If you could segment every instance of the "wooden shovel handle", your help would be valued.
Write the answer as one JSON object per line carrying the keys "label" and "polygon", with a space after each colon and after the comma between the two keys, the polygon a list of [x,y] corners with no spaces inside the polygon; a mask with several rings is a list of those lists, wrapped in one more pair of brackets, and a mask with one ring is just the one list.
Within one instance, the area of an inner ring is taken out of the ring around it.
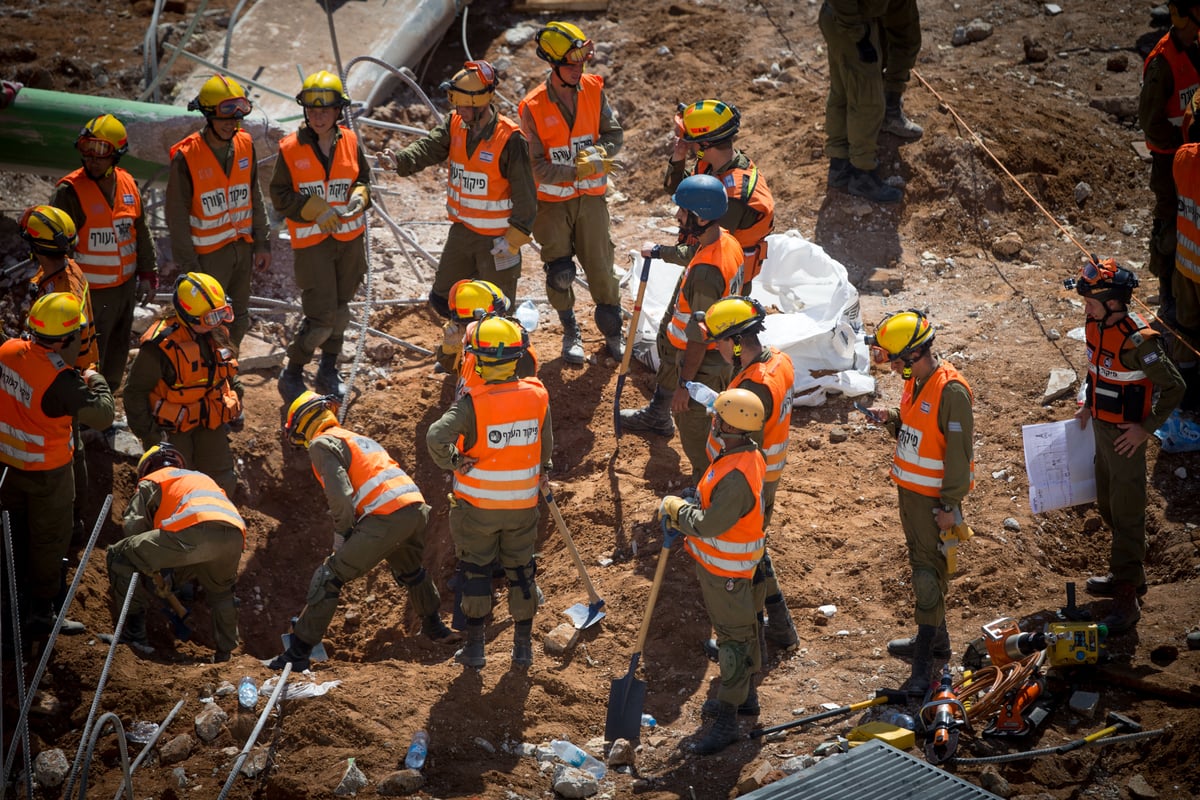
{"label": "wooden shovel handle", "polygon": [[623,376],[628,372],[633,348],[633,338],[640,320],[642,306],[647,284],[652,257],[645,257],[640,275],[639,285],[627,334],[625,352],[619,369],[618,376]]}
{"label": "wooden shovel handle", "polygon": [[590,602],[594,605],[602,601],[590,580],[588,573],[569,531],[551,490],[547,487],[543,490],[543,494],[555,520],[559,530],[575,563],[588,594]]}
{"label": "wooden shovel handle", "polygon": [[655,576],[652,583],[644,616],[635,646],[635,654],[642,653],[648,634],[652,615],[664,577],[670,553],[670,549],[664,545],[660,553]]}

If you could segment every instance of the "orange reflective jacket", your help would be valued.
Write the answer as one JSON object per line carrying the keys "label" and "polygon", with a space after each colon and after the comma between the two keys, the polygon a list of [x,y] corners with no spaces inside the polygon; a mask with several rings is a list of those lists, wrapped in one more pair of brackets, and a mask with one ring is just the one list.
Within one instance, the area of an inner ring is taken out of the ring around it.
{"label": "orange reflective jacket", "polygon": [[46,417],[42,410],[42,402],[46,391],[63,371],[72,368],[56,353],[29,340],[13,338],[0,344],[0,462],[20,470],[39,471],[55,469],[69,464],[73,457],[72,416]]}
{"label": "orange reflective jacket", "polygon": [[[752,383],[764,386],[770,394],[772,400],[773,416],[765,420],[762,435],[762,449],[766,464],[765,483],[774,483],[780,479],[787,460],[787,449],[790,436],[790,422],[794,391],[794,368],[790,357],[773,347],[769,347],[764,351],[770,355],[766,360],[756,360],[733,378],[726,390]],[[716,459],[721,448],[715,433],[716,417],[714,416],[714,426],[709,433],[706,448],[710,462]]]}
{"label": "orange reflective jacket", "polygon": [[[741,245],[729,232],[722,228],[717,241],[699,248],[695,253],[680,283],[666,334],[672,346],[680,350],[687,349],[686,327],[693,311],[684,292],[688,274],[693,267],[699,264],[708,264],[716,267],[725,279],[721,297],[740,293],[743,284],[742,267],[744,257]],[[715,342],[707,345],[707,349],[714,350],[716,346]]]}
{"label": "orange reflective jacket", "polygon": [[[598,142],[604,79],[599,75],[585,74],[580,79],[574,123],[570,128],[544,82],[531,91],[521,102],[519,110],[529,109],[536,127],[536,131],[525,131],[526,138],[532,139],[535,134],[542,144],[547,158],[555,165],[573,166],[578,152]],[[606,193],[607,175],[601,173],[585,179],[562,183],[537,183],[537,199],[551,202],[561,202],[581,194],[602,195]]]}
{"label": "orange reflective jacket", "polygon": [[89,285],[80,266],[71,258],[66,258],[66,263],[63,269],[47,278],[40,267],[31,282],[35,285],[34,299],[56,292],[66,292],[72,294],[81,302],[83,314],[79,331],[81,338],[81,346],[79,354],[73,366],[81,371],[92,367],[98,363],[98,343]]}
{"label": "orange reflective jacket", "polygon": [[1177,193],[1177,242],[1175,261],[1177,270],[1192,281],[1200,283],[1200,143],[1190,143],[1182,146],[1175,154],[1173,170]]}
{"label": "orange reflective jacket", "polygon": [[113,173],[116,183],[114,198],[111,205],[96,181],[87,176],[83,168],[77,169],[60,180],[59,184],[69,184],[77,196],[86,218],[78,230],[78,244],[74,256],[89,284],[95,288],[107,288],[124,284],[135,274],[137,260],[137,243],[134,221],[142,215],[142,202],[135,181],[126,170],[115,166]]}
{"label": "orange reflective jacket", "polygon": [[141,344],[154,343],[170,362],[175,371],[175,380],[170,384],[162,377],[150,394],[150,411],[159,424],[172,430],[184,432],[200,427],[214,429],[237,418],[242,412],[241,402],[229,381],[237,372],[237,361],[222,347],[207,357],[188,328],[177,320],[160,320],[143,334]]}
{"label": "orange reflective jacket", "polygon": [[484,384],[470,389],[476,421],[476,442],[463,456],[477,460],[467,472],[454,472],[453,490],[456,497],[478,508],[499,509],[523,509],[536,507],[538,500],[538,487],[541,470],[542,429],[548,405],[548,392],[537,378],[522,378],[510,381]]}
{"label": "orange reflective jacket", "polygon": [[774,200],[765,180],[751,161],[747,169],[737,167],[720,174],[715,173],[712,165],[702,159],[697,162],[695,174],[713,174],[721,180],[730,199],[740,201],[758,214],[757,221],[749,227],[729,231],[742,246],[744,255],[743,274],[743,285],[753,280],[759,273],[766,256],[767,245],[765,239],[773,230],[774,220]]}
{"label": "orange reflective jacket", "polygon": [[[323,164],[310,144],[300,143],[296,132],[288,134],[280,141],[280,156],[286,163],[291,177],[293,190],[306,196],[315,195],[324,198],[335,212],[347,205],[352,187],[359,181],[358,141],[354,131],[339,125],[339,134],[332,154],[328,175]],[[360,212],[348,218],[339,218],[337,229],[331,234],[322,233],[316,222],[298,222],[291,219],[286,219],[293,250],[312,246],[331,236],[340,241],[350,241],[362,236],[365,225],[365,212]]]}
{"label": "orange reflective jacket", "polygon": [[750,510],[729,529],[716,538],[685,536],[685,544],[692,556],[711,574],[735,578],[751,578],[765,550],[765,535],[763,529],[764,513],[762,494],[766,466],[761,452],[756,447],[723,455],[711,464],[697,486],[702,508],[710,508],[712,490],[724,477],[737,470],[742,473],[757,501]]}
{"label": "orange reflective jacket", "polygon": [[[1169,31],[1160,39],[1144,61],[1143,77],[1152,60],[1160,56],[1166,59],[1173,77],[1173,93],[1167,103],[1166,112],[1170,121],[1177,129],[1181,128],[1185,111],[1190,103],[1192,96],[1200,85],[1200,75],[1187,54],[1177,48]],[[1159,148],[1146,141],[1147,148],[1154,152],[1172,154],[1177,150]]]}
{"label": "orange reflective jacket", "polygon": [[141,479],[158,485],[161,495],[161,501],[154,515],[153,526],[161,531],[177,533],[202,522],[221,522],[238,529],[245,538],[245,524],[237,509],[211,477],[198,471],[169,467],[154,471]]}
{"label": "orange reflective jacket", "polygon": [[1085,335],[1088,359],[1089,382],[1087,386],[1086,401],[1094,418],[1111,423],[1140,422],[1148,416],[1152,407],[1154,383],[1142,370],[1129,370],[1121,363],[1120,356],[1124,350],[1136,347],[1145,340],[1158,335],[1139,314],[1131,312],[1114,325],[1102,328],[1096,320],[1088,319],[1085,328]]}
{"label": "orange reflective jacket", "polygon": [[[938,426],[940,407],[945,387],[952,382],[960,383],[971,393],[969,385],[953,365],[943,360],[924,383],[919,396],[913,397],[914,380],[905,381],[900,404],[900,427],[891,478],[896,484],[924,496],[939,497],[945,474],[946,438]],[[973,489],[973,461],[971,467],[971,485]]]}
{"label": "orange reflective jacket", "polygon": [[251,180],[253,164],[253,150],[252,137],[244,130],[237,130],[232,141],[234,152],[232,168],[228,176],[207,143],[203,141],[201,132],[193,133],[171,148],[171,158],[181,151],[185,159],[193,185],[190,214],[191,237],[195,252],[202,254],[212,253],[229,243],[239,239],[252,243],[252,201]]}
{"label": "orange reflective jacket", "polygon": [[[412,480],[380,444],[369,438],[335,425],[325,429],[316,438],[331,436],[345,443],[352,454],[348,475],[354,494],[352,498],[358,522],[370,515],[384,516],[412,504],[425,502],[422,494]],[[314,466],[313,471],[321,485],[325,486],[324,479]]]}
{"label": "orange reflective jacket", "polygon": [[513,133],[519,130],[518,125],[504,115],[497,115],[493,136],[488,140],[478,142],[473,153],[467,153],[468,127],[455,112],[449,124],[450,140],[446,209],[450,220],[460,222],[474,232],[493,237],[504,235],[512,211],[511,184],[500,170],[500,156]]}

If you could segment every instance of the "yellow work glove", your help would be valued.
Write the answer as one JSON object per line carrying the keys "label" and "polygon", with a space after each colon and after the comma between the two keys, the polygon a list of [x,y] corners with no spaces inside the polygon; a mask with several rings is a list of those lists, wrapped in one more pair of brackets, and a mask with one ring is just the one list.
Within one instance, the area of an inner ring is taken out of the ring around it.
{"label": "yellow work glove", "polygon": [[368,207],[370,199],[369,187],[364,184],[359,184],[352,189],[349,200],[340,215],[344,218],[353,216],[363,211]]}
{"label": "yellow work glove", "polygon": [[520,252],[520,248],[524,245],[529,244],[532,240],[532,236],[523,232],[519,229],[510,225],[503,235],[509,254],[516,255]]}
{"label": "yellow work glove", "polygon": [[678,496],[670,495],[662,499],[659,510],[659,518],[667,521],[671,527],[678,527],[678,515],[681,508],[689,503],[683,498]]}
{"label": "yellow work glove", "polygon": [[584,180],[598,174],[608,174],[612,172],[614,163],[603,148],[597,145],[592,145],[578,152],[575,159],[577,180]]}
{"label": "yellow work glove", "polygon": [[330,234],[338,228],[338,216],[323,197],[315,195],[310,195],[301,210],[301,217],[306,221],[315,222],[322,233]]}

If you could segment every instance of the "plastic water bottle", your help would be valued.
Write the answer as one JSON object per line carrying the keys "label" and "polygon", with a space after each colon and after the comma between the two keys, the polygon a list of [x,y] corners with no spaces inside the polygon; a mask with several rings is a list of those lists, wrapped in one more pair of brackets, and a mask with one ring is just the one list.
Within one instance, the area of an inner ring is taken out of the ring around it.
{"label": "plastic water bottle", "polygon": [[645,727],[649,727],[651,728],[655,727],[657,723],[655,718],[651,715],[644,712],[641,716],[641,725]]}
{"label": "plastic water bottle", "polygon": [[915,722],[913,716],[907,713],[893,709],[885,712],[878,717],[877,721],[883,722],[889,724],[912,731],[916,730]]}
{"label": "plastic water bottle", "polygon": [[698,381],[688,381],[685,385],[688,392],[691,398],[705,407],[712,414],[719,393],[710,387]]}
{"label": "plastic water bottle", "polygon": [[563,740],[552,740],[550,744],[557,756],[567,763],[590,773],[598,780],[602,779],[605,775],[607,770],[605,765],[594,757],[569,741]]}
{"label": "plastic water bottle", "polygon": [[249,676],[244,676],[239,682],[237,690],[239,704],[243,709],[252,710],[256,707],[259,695],[258,688],[253,678]]}
{"label": "plastic water bottle", "polygon": [[422,729],[417,731],[413,736],[411,743],[406,754],[404,763],[406,768],[420,770],[423,766],[427,758],[429,736],[426,731]]}
{"label": "plastic water bottle", "polygon": [[531,333],[537,329],[540,321],[540,314],[534,302],[530,299],[526,299],[515,309],[514,316],[521,325],[526,331]]}

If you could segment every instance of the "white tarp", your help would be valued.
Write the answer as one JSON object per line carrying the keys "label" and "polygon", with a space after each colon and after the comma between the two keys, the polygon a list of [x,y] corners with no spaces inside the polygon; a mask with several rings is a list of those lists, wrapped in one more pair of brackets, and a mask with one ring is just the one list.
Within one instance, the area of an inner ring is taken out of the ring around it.
{"label": "white tarp", "polygon": [[[869,352],[862,335],[858,291],[850,284],[844,267],[795,230],[768,236],[768,257],[755,281],[752,296],[770,310],[773,306],[784,313],[768,315],[762,341],[789,354],[795,366],[795,405],[816,406],[824,403],[828,393],[860,396],[874,391],[874,381],[869,372]],[[658,260],[652,262],[639,326],[634,337],[634,354],[652,369],[657,369],[658,357],[654,343],[659,325],[683,268]],[[636,297],[641,269],[635,267],[629,286],[630,295]]]}

